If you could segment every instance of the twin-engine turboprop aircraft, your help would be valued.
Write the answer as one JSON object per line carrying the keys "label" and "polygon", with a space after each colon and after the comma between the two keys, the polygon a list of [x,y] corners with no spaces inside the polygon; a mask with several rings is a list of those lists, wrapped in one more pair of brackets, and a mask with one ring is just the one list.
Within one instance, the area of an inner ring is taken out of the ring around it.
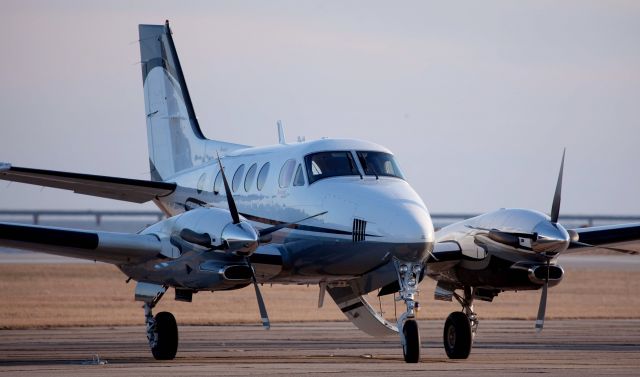
{"label": "twin-engine turboprop aircraft", "polygon": [[[149,151],[151,181],[32,169],[0,164],[0,179],[71,190],[83,194],[139,203],[153,201],[168,217],[136,234],[77,230],[4,223],[0,223],[0,245],[111,263],[136,282],[135,299],[144,302],[147,337],[155,359],[174,359],[178,346],[178,333],[175,317],[166,311],[153,316],[152,310],[170,287],[175,288],[175,300],[190,301],[195,292],[239,289],[254,284],[263,324],[268,329],[270,325],[259,283],[319,284],[321,303],[326,291],[355,326],[374,336],[399,334],[406,362],[420,361],[420,337],[416,320],[418,283],[426,275],[438,281],[435,299],[458,300],[464,310],[452,313],[446,321],[443,340],[449,358],[467,358],[479,323],[473,308],[473,299],[491,300],[502,290],[543,289],[537,328],[542,328],[548,287],[560,282],[564,270],[555,262],[562,252],[605,246],[624,253],[640,243],[640,224],[566,230],[558,223],[562,170],[559,177],[550,217],[531,210],[504,209],[461,222],[435,232],[426,205],[404,178],[391,151],[367,141],[326,139],[286,145],[281,128],[279,145],[254,147],[206,139],[200,130],[167,21],[165,25],[139,25],[139,32]],[[362,296],[379,288],[381,294],[397,293],[407,308],[395,323],[387,322]]]}

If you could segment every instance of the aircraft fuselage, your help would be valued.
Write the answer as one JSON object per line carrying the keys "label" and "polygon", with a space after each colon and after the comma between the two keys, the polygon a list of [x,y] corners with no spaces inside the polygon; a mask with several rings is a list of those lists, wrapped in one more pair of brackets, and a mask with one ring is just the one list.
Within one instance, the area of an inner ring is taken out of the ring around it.
{"label": "aircraft fuselage", "polygon": [[[398,171],[396,176],[372,170],[357,152],[380,153],[391,156],[388,150],[375,144],[358,140],[323,139],[311,142],[238,150],[220,157],[231,186],[240,214],[258,229],[298,220],[324,212],[324,214],[274,233],[272,242],[281,246],[261,245],[253,258],[258,278],[262,281],[296,283],[316,283],[320,281],[347,280],[364,274],[389,263],[393,258],[421,262],[426,260],[434,242],[433,226],[426,205]],[[182,188],[172,195],[155,202],[170,216],[180,215],[191,209],[201,207],[228,208],[219,172],[218,162],[214,161],[166,180],[175,181]],[[175,277],[181,275],[194,284],[191,288],[206,289],[207,279],[194,283],[192,276],[196,276],[202,264],[223,256],[196,248],[183,250],[169,266],[163,268],[161,264],[166,261],[149,261],[144,265],[122,267],[125,272],[136,279],[181,286]],[[326,168],[341,169],[340,160],[346,157],[353,170],[349,172],[338,171],[336,175],[313,180],[313,168],[307,158],[319,153],[336,153],[325,158]],[[159,225],[148,228],[144,233],[170,237],[173,228]],[[281,265],[279,269],[268,263],[263,263],[269,256]],[[192,229],[198,229],[197,219],[193,224],[181,224]],[[167,267],[176,269],[168,274]],[[190,268],[183,267],[188,262]],[[169,275],[173,281],[166,280]]]}

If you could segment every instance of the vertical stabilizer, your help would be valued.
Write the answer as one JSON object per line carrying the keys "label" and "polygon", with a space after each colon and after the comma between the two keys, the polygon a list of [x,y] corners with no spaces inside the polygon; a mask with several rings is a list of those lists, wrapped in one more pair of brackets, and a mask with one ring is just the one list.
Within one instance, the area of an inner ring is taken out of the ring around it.
{"label": "vertical stabilizer", "polygon": [[169,177],[180,171],[188,169],[198,164],[198,155],[203,156],[202,152],[198,153],[203,146],[204,137],[198,124],[171,35],[168,22],[164,25],[139,25],[140,46],[149,150],[152,180],[160,181]]}
{"label": "vertical stabilizer", "polygon": [[212,161],[216,151],[222,151],[244,147],[239,145],[208,140],[204,136],[197,121],[167,20],[166,25],[139,25],[140,50],[144,91],[151,174],[152,180],[159,181],[166,180],[181,172]]}

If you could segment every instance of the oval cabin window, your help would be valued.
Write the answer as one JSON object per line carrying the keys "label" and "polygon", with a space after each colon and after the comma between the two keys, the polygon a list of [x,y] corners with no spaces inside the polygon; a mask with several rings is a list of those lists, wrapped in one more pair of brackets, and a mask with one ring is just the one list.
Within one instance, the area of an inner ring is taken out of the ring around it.
{"label": "oval cabin window", "polygon": [[258,175],[257,184],[257,188],[260,192],[262,190],[266,182],[268,176],[270,165],[269,161],[262,166]]}
{"label": "oval cabin window", "polygon": [[219,170],[214,181],[213,192],[215,195],[219,195],[221,191],[223,191],[224,190],[223,185],[222,175]]}
{"label": "oval cabin window", "polygon": [[233,177],[232,184],[232,189],[234,192],[237,191],[240,185],[244,173],[245,165],[243,164],[238,167]]}
{"label": "oval cabin window", "polygon": [[249,169],[246,175],[244,183],[244,188],[246,192],[248,192],[255,177],[257,168],[257,164],[255,162]]}
{"label": "oval cabin window", "polygon": [[279,184],[280,188],[286,188],[290,185],[293,175],[296,164],[296,162],[293,158],[286,161],[281,169],[279,177]]}

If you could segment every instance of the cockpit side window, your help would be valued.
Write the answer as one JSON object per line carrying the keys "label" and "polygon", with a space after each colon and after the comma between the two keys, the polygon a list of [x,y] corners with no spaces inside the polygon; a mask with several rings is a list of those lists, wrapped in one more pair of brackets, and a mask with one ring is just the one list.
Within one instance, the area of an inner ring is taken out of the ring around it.
{"label": "cockpit side window", "polygon": [[318,180],[330,177],[339,176],[360,175],[353,158],[351,152],[345,151],[338,151],[334,152],[321,152],[312,154],[305,156],[305,161],[308,179],[310,184]]}
{"label": "cockpit side window", "polygon": [[365,175],[386,176],[396,177],[404,180],[404,176],[392,154],[382,152],[366,151],[358,151],[357,154],[359,161],[364,171]]}
{"label": "cockpit side window", "polygon": [[303,174],[302,164],[298,164],[298,165],[294,179],[293,184],[293,186],[303,186],[305,185],[304,172]]}

